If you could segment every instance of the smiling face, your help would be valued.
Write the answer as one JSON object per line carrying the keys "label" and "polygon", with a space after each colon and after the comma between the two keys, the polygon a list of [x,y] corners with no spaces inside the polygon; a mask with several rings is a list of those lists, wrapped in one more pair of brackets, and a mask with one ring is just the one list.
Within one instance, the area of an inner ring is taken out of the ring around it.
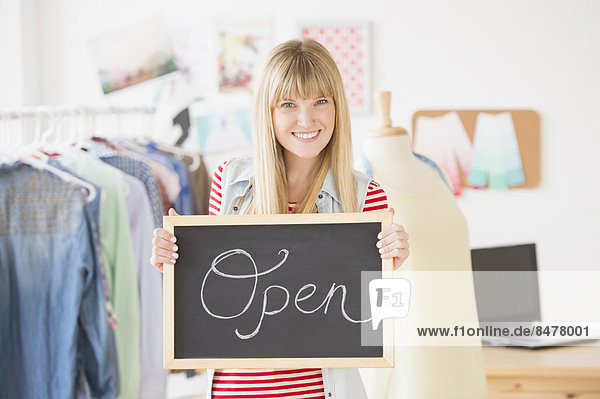
{"label": "smiling face", "polygon": [[277,102],[272,112],[273,127],[276,138],[283,148],[285,158],[296,157],[308,160],[314,160],[328,144],[332,137],[335,125],[335,105],[332,97],[313,97],[305,99],[297,96],[290,98],[283,99]]}
{"label": "smiling face", "polygon": [[255,174],[254,201],[250,212],[258,214],[270,214],[287,213],[290,187],[306,192],[296,209],[298,213],[312,213],[321,188],[329,171],[335,171],[344,210],[351,212],[357,212],[354,174],[352,168],[352,147],[350,117],[342,79],[334,59],[324,46],[311,39],[286,41],[277,46],[270,52],[266,63],[257,82],[253,121]]}

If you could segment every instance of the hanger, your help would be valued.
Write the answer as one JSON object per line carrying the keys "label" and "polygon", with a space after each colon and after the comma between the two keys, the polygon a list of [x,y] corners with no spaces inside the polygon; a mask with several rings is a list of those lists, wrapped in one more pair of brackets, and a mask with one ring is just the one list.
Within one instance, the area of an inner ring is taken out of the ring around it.
{"label": "hanger", "polygon": [[77,107],[65,110],[65,117],[61,119],[63,122],[68,121],[68,133],[64,123],[56,128],[57,136],[55,141],[52,145],[54,145],[53,152],[55,152],[77,156],[81,156],[82,138],[83,132],[79,123],[81,112],[80,108]]}
{"label": "hanger", "polygon": [[21,161],[39,169],[45,170],[49,172],[63,180],[63,181],[76,184],[84,188],[88,191],[88,197],[85,199],[86,203],[90,203],[95,199],[97,194],[95,187],[88,183],[78,178],[73,175],[55,167],[51,165],[40,159],[34,157],[30,155],[25,155],[21,157]]}
{"label": "hanger", "polygon": [[145,152],[146,148],[145,145],[150,143],[154,145],[157,149],[173,153],[179,159],[184,156],[192,157],[192,164],[187,168],[191,172],[197,170],[201,163],[201,156],[196,152],[184,149],[179,147],[157,142],[157,141],[144,137],[133,139],[124,138],[120,141],[131,148]]}
{"label": "hanger", "polygon": [[[54,116],[50,110],[50,108],[46,106],[41,106],[34,109],[33,111],[36,121],[34,137],[33,141],[29,144],[20,147],[18,151],[20,157],[34,156],[43,160],[47,160],[48,156],[42,151],[48,143],[48,138],[53,134],[54,130],[53,124],[54,124],[53,118]],[[42,132],[42,120],[46,114],[48,117],[48,128]]]}
{"label": "hanger", "polygon": [[11,154],[10,144],[10,140],[9,123],[8,116],[7,112],[0,112],[1,125],[0,126],[1,130],[0,139],[0,163],[5,163],[10,161],[10,157],[9,154]]}
{"label": "hanger", "polygon": [[154,142],[155,147],[161,150],[170,152],[180,156],[188,156],[192,158],[192,163],[188,169],[191,172],[197,170],[201,163],[201,156],[198,152],[187,150],[177,146],[168,145],[163,143]]}
{"label": "hanger", "polygon": [[[95,187],[89,183],[82,180],[77,177],[46,163],[48,157],[39,149],[44,146],[44,141],[48,139],[55,129],[55,122],[51,121],[54,116],[50,111],[48,107],[39,107],[36,112],[36,125],[33,143],[22,147],[20,151],[15,151],[20,155],[19,159],[23,162],[39,169],[45,170],[60,178],[64,181],[76,184],[86,189],[88,193],[86,200],[87,204],[91,202],[96,198],[97,193]],[[48,113],[50,120],[49,128],[42,133],[41,130],[41,120],[44,113]]]}
{"label": "hanger", "polygon": [[142,152],[145,152],[146,148],[140,143],[135,139],[124,138],[120,140],[120,142],[131,149]]}
{"label": "hanger", "polygon": [[46,111],[49,116],[49,120],[48,127],[44,132],[42,132],[40,137],[42,146],[44,146],[50,143],[50,137],[55,133],[56,123],[55,115],[49,107],[43,107],[42,112]]}
{"label": "hanger", "polygon": [[71,120],[69,124],[69,133],[66,140],[65,139],[66,147],[70,150],[79,149],[82,147],[77,145],[80,141],[79,137],[81,133],[79,129],[80,128],[79,124],[80,112],[79,107],[76,107],[71,110]]}
{"label": "hanger", "polygon": [[85,136],[87,116],[85,108],[80,106],[75,109],[75,113],[77,117],[77,122],[75,126],[75,131],[74,129],[75,135],[74,146],[79,149],[82,149],[84,146],[84,136]]}
{"label": "hanger", "polygon": [[35,115],[35,108],[25,108],[21,111],[14,112],[14,119],[11,124],[10,116],[8,116],[6,125],[7,141],[6,149],[8,158],[14,160],[18,160],[22,148],[26,147],[24,140],[24,135],[25,131],[24,127],[25,121],[25,116],[26,116],[32,113]]}

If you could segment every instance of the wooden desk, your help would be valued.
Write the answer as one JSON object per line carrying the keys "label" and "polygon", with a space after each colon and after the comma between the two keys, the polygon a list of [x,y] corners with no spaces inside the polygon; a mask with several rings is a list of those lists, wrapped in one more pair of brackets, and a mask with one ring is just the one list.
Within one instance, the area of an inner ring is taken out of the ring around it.
{"label": "wooden desk", "polygon": [[484,347],[483,351],[488,385],[489,399],[600,399],[600,346],[582,346],[578,347],[562,347],[533,350],[524,349]]}

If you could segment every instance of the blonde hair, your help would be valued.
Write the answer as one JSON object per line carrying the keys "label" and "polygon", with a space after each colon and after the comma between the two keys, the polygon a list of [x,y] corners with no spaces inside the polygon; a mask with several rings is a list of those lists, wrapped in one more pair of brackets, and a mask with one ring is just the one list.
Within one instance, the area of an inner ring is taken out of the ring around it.
{"label": "blonde hair", "polygon": [[355,191],[355,181],[352,165],[353,160],[349,112],[341,76],[335,62],[328,51],[319,43],[311,39],[287,41],[274,48],[269,55],[257,88],[254,112],[254,196],[248,212],[258,214],[275,214],[288,212],[288,186],[282,147],[277,141],[272,120],[273,109],[280,99],[299,96],[304,99],[323,96],[332,98],[335,104],[335,124],[331,140],[319,155],[319,162],[311,180],[311,184],[303,199],[296,204],[295,213],[314,213],[316,200],[329,169],[332,169],[344,212],[357,212],[358,208]]}

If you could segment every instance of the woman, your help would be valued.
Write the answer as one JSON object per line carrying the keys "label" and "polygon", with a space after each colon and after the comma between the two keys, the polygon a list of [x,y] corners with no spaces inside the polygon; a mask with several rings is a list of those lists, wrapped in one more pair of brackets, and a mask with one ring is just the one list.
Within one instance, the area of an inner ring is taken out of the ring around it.
{"label": "woman", "polygon": [[[303,41],[294,40],[283,43],[272,50],[263,71],[257,91],[254,112],[254,157],[233,159],[220,165],[215,172],[210,202],[211,214],[243,214],[324,213],[355,212],[387,209],[387,198],[378,184],[363,174],[352,170],[352,149],[349,113],[341,77],[334,60],[325,48],[316,41],[308,39]],[[298,370],[219,370],[209,373],[210,391],[213,398],[225,398],[245,394],[252,398],[271,397],[275,393],[281,397],[352,398],[366,398],[357,369],[302,369]],[[377,246],[383,258],[393,258],[395,268],[399,267],[409,255],[408,236],[401,225],[392,224],[379,233]],[[163,229],[156,229],[151,263],[161,271],[164,263],[174,264],[178,256],[175,237]],[[171,209],[169,215],[176,215]]]}

